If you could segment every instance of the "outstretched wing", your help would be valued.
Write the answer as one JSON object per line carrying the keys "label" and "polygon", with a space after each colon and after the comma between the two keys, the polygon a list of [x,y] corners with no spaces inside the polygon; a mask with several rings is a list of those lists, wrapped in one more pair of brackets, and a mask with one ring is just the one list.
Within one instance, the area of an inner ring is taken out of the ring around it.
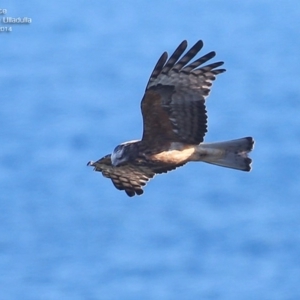
{"label": "outstretched wing", "polygon": [[138,164],[128,164],[116,167],[112,166],[111,161],[110,155],[107,155],[95,162],[92,161],[88,162],[88,166],[93,166],[95,171],[102,172],[103,176],[111,179],[115,187],[120,190],[124,190],[128,196],[140,195],[143,194],[143,186],[145,186],[147,182],[157,174],[165,173],[169,171],[174,169],[180,166],[165,166],[160,164],[156,165],[150,162],[143,161]]}
{"label": "outstretched wing", "polygon": [[204,66],[202,65],[215,56],[215,52],[210,52],[191,63],[190,62],[203,47],[203,42],[199,41],[184,55],[180,58],[187,47],[187,41],[183,41],[167,61],[168,56],[166,52],[159,59],[150,77],[141,105],[144,127],[142,140],[144,144],[151,145],[162,145],[169,141],[174,141],[191,144],[198,144],[202,142],[207,129],[207,118],[205,106],[205,100],[209,93],[215,76],[225,71],[225,69],[218,69],[224,62],[217,62]]}

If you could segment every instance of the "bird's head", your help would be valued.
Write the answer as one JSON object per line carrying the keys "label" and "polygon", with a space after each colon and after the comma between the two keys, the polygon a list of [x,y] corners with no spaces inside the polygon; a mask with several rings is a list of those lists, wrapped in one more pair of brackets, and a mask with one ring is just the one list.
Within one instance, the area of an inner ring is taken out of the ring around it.
{"label": "bird's head", "polygon": [[112,165],[116,167],[124,163],[128,160],[128,156],[126,154],[126,149],[125,145],[118,145],[114,150],[112,154],[111,155],[111,159]]}
{"label": "bird's head", "polygon": [[111,159],[112,165],[116,167],[121,165],[124,164],[130,160],[135,157],[135,148],[131,146],[137,142],[135,139],[134,141],[126,142],[117,146],[111,155]]}

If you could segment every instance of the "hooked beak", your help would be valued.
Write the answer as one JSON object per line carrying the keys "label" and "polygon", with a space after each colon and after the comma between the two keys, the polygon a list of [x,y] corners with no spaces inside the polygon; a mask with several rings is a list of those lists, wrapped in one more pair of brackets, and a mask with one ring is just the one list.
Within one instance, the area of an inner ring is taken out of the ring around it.
{"label": "hooked beak", "polygon": [[94,163],[94,161],[89,161],[87,164],[87,166],[95,166]]}

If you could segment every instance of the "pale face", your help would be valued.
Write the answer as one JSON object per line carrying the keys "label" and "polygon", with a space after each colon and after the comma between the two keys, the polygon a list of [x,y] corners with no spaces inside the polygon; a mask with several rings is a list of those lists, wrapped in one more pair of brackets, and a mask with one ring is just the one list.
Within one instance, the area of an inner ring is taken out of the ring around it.
{"label": "pale face", "polygon": [[111,157],[112,165],[116,167],[129,161],[131,157],[132,159],[132,150],[131,145],[136,143],[139,141],[137,140],[133,140],[131,141],[125,142],[121,144],[116,147],[111,155]]}
{"label": "pale face", "polygon": [[112,165],[116,167],[122,163],[126,162],[128,159],[128,158],[125,154],[124,156],[125,145],[118,145],[114,150],[111,156]]}

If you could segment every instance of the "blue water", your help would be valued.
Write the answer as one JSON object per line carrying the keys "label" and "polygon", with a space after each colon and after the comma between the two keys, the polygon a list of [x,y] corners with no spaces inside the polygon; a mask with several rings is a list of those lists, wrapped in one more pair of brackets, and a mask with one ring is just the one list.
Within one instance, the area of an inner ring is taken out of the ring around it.
{"label": "blue water", "polygon": [[[0,299],[191,299],[300,300],[300,158],[299,151],[300,133],[299,34],[300,4],[298,0],[282,1],[143,1],[14,1],[0,5],[8,10],[7,17],[32,17],[32,24],[14,25],[11,33],[0,33],[1,48],[0,87]],[[209,131],[205,141],[226,140],[251,135],[256,139],[256,146],[253,154],[253,172],[245,173],[200,163],[191,164],[165,175],[158,176],[148,184],[142,197],[130,198],[113,187],[110,181],[85,166],[88,160],[97,159],[110,152],[118,143],[141,137],[142,120],[139,107],[146,83],[156,61],[163,51],[172,51],[185,38],[192,44],[202,38],[206,44],[203,53],[217,50],[217,60],[224,60],[227,72],[217,78],[207,104],[209,115]]]}

